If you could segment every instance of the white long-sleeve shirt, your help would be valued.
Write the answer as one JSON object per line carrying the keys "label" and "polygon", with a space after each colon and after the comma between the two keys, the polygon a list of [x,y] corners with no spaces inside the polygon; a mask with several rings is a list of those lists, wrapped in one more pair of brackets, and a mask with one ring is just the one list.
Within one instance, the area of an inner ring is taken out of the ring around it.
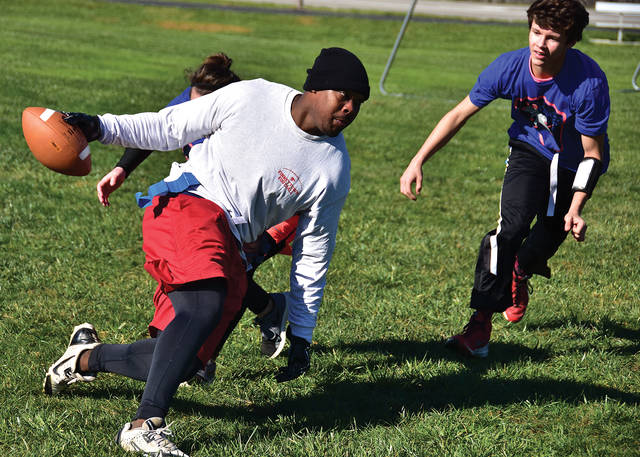
{"label": "white long-sleeve shirt", "polygon": [[309,135],[296,125],[291,115],[292,100],[299,92],[286,86],[258,79],[235,83],[202,97],[152,113],[119,116],[108,114],[100,116],[103,143],[153,150],[174,150],[205,136],[204,141],[191,149],[188,162],[181,164],[173,164],[171,174],[164,180],[171,181],[184,172],[191,172],[202,184],[193,192],[218,204],[227,212],[234,232],[242,242],[252,242],[268,228],[299,213],[300,217],[293,249],[289,291],[286,295],[290,306],[289,320],[293,334],[311,341],[326,281],[326,274],[334,248],[339,216],[350,187],[350,160],[342,133],[335,137]]}

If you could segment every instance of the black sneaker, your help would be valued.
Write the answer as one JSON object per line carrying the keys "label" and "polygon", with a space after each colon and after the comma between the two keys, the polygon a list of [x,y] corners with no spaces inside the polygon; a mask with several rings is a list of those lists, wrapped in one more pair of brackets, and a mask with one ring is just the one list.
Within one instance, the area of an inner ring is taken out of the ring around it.
{"label": "black sneaker", "polygon": [[288,315],[288,305],[285,296],[279,293],[270,294],[273,305],[273,309],[266,315],[261,318],[256,317],[254,321],[260,328],[262,338],[261,345],[261,353],[270,358],[274,358],[278,356],[283,349],[286,342],[286,327]]}
{"label": "black sneaker", "polygon": [[198,370],[194,376],[190,379],[181,383],[180,386],[192,386],[198,384],[209,384],[213,382],[215,378],[216,368],[216,362],[212,360],[209,360],[203,369]]}

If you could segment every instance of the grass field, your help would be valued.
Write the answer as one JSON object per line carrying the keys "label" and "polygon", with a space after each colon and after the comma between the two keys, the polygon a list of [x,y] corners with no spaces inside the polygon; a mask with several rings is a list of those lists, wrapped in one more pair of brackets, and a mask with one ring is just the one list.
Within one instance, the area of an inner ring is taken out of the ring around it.
{"label": "grass field", "polygon": [[[552,261],[553,279],[533,279],[534,295],[525,321],[512,326],[496,316],[490,356],[485,360],[464,360],[442,348],[442,340],[465,325],[477,249],[482,236],[496,224],[499,193],[507,150],[508,103],[497,101],[472,119],[452,143],[425,167],[425,190],[416,204],[400,195],[398,177],[439,117],[470,90],[479,71],[500,53],[526,45],[527,27],[446,23],[412,23],[387,81],[387,91],[407,93],[407,97],[381,96],[376,88],[400,22],[206,11],[77,0],[0,0],[0,150],[4,165],[0,170],[0,406],[0,454],[8,456],[125,456],[112,440],[115,433],[134,413],[143,384],[107,374],[92,384],[79,385],[56,399],[41,394],[41,382],[48,365],[61,355],[73,325],[90,320],[106,342],[128,342],[145,336],[154,285],[142,267],[140,212],[132,195],[165,176],[177,153],[156,153],[113,195],[111,208],[100,207],[94,185],[118,160],[121,150],[92,143],[93,170],[87,177],[73,178],[52,173],[34,160],[21,135],[20,118],[24,106],[39,106],[92,113],[128,113],[160,109],[186,86],[183,69],[196,67],[204,56],[222,50],[235,59],[234,68],[244,79],[262,77],[301,88],[307,69],[322,46],[345,46],[360,55],[368,69],[374,94],[346,135],[352,158],[352,190],[341,218],[339,236],[313,346],[312,370],[300,379],[279,386],[272,375],[286,360],[268,361],[258,355],[258,334],[246,314],[219,358],[217,378],[213,385],[181,388],[169,417],[181,448],[194,456],[640,456],[640,229],[638,225],[640,93],[631,92],[630,77],[640,57],[637,47],[589,44],[590,29],[578,47],[596,59],[609,77],[612,102],[610,129],[612,163],[584,214],[590,226],[586,243],[566,242]],[[280,255],[257,272],[258,281],[271,291],[287,289],[289,258]]]}

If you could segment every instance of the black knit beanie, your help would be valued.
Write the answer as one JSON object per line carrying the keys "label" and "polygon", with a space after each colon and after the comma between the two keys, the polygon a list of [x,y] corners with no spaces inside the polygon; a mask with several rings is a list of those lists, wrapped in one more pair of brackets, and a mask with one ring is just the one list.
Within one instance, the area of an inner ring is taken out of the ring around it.
{"label": "black knit beanie", "polygon": [[342,48],[332,47],[334,48],[324,48],[315,60],[313,67],[307,70],[308,76],[303,87],[305,91],[318,90],[351,90],[365,96],[365,100],[369,98],[370,90],[368,78],[366,70],[359,58],[349,51]]}

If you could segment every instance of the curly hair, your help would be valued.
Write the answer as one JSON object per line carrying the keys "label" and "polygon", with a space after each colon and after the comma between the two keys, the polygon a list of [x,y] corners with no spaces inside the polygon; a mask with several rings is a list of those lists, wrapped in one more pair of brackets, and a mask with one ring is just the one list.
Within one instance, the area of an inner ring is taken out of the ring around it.
{"label": "curly hair", "polygon": [[549,29],[559,33],[565,33],[569,44],[574,44],[582,39],[582,32],[589,22],[589,15],[584,6],[579,0],[536,0],[529,8],[527,12],[529,28],[531,28],[532,23],[535,19],[536,24],[545,29]]}
{"label": "curly hair", "polygon": [[194,71],[189,70],[185,70],[192,86],[195,87],[200,95],[204,95],[214,91],[234,82],[240,81],[240,79],[230,68],[233,60],[223,53],[217,53],[209,56],[205,59],[198,69]]}

